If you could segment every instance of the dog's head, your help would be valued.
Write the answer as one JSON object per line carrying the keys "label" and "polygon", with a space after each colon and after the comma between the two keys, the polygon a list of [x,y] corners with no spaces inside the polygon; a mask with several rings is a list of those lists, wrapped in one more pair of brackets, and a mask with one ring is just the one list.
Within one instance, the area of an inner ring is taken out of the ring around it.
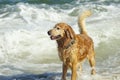
{"label": "dog's head", "polygon": [[75,38],[75,34],[71,27],[67,24],[65,23],[59,23],[57,24],[56,24],[54,28],[48,31],[48,35],[50,35],[51,40],[58,40],[64,38],[74,39]]}

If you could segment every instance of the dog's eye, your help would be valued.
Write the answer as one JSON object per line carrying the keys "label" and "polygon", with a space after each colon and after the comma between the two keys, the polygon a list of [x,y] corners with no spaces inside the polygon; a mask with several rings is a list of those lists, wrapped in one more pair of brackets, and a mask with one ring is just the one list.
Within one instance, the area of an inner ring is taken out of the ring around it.
{"label": "dog's eye", "polygon": [[61,29],[57,27],[57,30]]}

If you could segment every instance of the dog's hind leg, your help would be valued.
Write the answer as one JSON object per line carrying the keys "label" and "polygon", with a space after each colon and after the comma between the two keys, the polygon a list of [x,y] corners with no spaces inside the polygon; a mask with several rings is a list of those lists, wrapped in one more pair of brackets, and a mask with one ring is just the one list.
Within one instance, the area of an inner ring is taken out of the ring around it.
{"label": "dog's hind leg", "polygon": [[81,75],[82,71],[82,63],[79,63],[78,66],[78,70],[80,73]]}
{"label": "dog's hind leg", "polygon": [[94,51],[92,54],[94,55],[90,55],[88,58],[91,68],[92,68],[91,73],[92,75],[96,74],[95,67],[95,60]]}

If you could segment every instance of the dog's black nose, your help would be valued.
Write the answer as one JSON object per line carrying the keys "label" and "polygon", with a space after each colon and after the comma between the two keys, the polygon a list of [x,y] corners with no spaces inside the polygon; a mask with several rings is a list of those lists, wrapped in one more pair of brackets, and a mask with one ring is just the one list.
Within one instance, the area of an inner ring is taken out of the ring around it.
{"label": "dog's black nose", "polygon": [[48,31],[48,35],[51,35],[51,31]]}

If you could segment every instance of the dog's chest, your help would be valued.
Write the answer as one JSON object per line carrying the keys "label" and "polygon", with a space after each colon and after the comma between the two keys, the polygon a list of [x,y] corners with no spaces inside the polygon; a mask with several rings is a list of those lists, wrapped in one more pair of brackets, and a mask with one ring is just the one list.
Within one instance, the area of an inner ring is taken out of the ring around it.
{"label": "dog's chest", "polygon": [[60,48],[58,49],[59,53],[58,54],[61,60],[61,61],[66,62],[67,61],[68,62],[72,62],[73,61],[73,57],[75,54],[77,50],[74,48],[75,49],[70,48],[72,49],[66,49]]}

